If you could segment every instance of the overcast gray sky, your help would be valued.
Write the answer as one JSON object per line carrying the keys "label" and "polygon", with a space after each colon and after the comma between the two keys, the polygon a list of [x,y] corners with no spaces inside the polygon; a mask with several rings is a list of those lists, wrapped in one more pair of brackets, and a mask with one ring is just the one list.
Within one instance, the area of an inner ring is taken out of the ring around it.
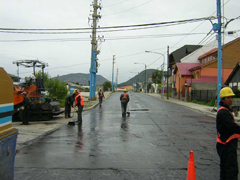
{"label": "overcast gray sky", "polygon": [[[179,25],[138,30],[107,32],[97,33],[97,35],[104,36],[105,40],[99,46],[100,53],[98,57],[100,65],[98,73],[109,80],[111,80],[112,74],[112,61],[113,55],[116,55],[115,71],[119,69],[118,83],[124,82],[138,73],[145,69],[143,64],[134,64],[134,62],[146,64],[148,69],[153,68],[159,68],[163,62],[162,56],[154,53],[144,53],[147,50],[165,54],[169,45],[170,49],[170,53],[179,48],[187,44],[199,44],[201,41],[212,28],[210,21],[204,21]],[[91,53],[91,33],[59,34],[39,34],[7,33],[0,30],[0,65],[9,73],[17,75],[17,67],[11,63],[16,60],[33,59],[37,59],[50,65],[44,70],[49,73],[51,77],[73,73],[89,73]],[[32,29],[49,28],[59,29],[66,28],[89,28],[91,24],[88,19],[92,9],[92,0],[0,0],[0,28]],[[212,16],[216,16],[216,0],[119,0],[99,0],[102,6],[100,13],[102,17],[99,21],[98,25],[102,27],[142,24],[164,22],[206,17]],[[223,14],[228,19],[235,18],[240,16],[239,10],[240,6],[239,0],[222,0],[222,5],[225,4]],[[231,22],[227,27],[226,31],[239,31],[233,35],[225,35],[225,42],[231,41],[238,37],[240,28],[240,18]],[[20,77],[31,76],[32,70],[20,66]],[[203,45],[214,39],[214,35],[207,38],[201,45]]]}

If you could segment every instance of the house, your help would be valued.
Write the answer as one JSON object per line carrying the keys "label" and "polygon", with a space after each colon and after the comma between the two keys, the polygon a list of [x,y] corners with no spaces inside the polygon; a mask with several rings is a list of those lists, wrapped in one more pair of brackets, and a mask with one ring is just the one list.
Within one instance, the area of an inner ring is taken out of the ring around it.
{"label": "house", "polygon": [[[173,73],[176,75],[176,88],[177,98],[188,101],[190,98],[202,101],[216,100],[217,87],[218,65],[218,49],[214,48],[203,54],[198,57],[198,62],[194,67],[193,63],[191,66],[183,66],[187,64],[183,62],[183,65],[177,65]],[[225,82],[228,78],[236,64],[236,63],[240,62],[240,38],[238,38],[222,46],[222,82]],[[181,74],[181,69],[178,70],[178,68],[182,68],[185,67],[185,74],[182,72]]]}
{"label": "house", "polygon": [[176,85],[175,87],[176,81],[176,75],[173,73],[176,66],[176,63],[179,63],[181,59],[188,55],[192,53],[196,50],[202,47],[201,45],[184,45],[184,46],[176,50],[169,55],[169,59],[168,64],[169,70],[168,74],[169,78],[168,77],[169,83],[170,84],[172,84],[172,95],[173,97],[175,93],[176,95]]}
{"label": "house", "polygon": [[187,80],[191,80],[193,77],[192,73],[188,70],[200,65],[200,63],[176,63],[176,66],[173,73],[175,74],[176,80],[174,83],[175,91],[175,92],[172,96],[178,99],[186,98],[185,97],[185,89],[186,89],[188,93],[190,90],[189,88],[187,89],[184,87],[187,86]]}
{"label": "house", "polygon": [[82,92],[86,89],[84,87],[71,83],[67,83],[67,87],[70,91],[71,94],[74,93],[74,89],[78,89],[81,93]]}
{"label": "house", "polygon": [[13,82],[18,82],[16,83],[20,82],[20,80],[21,78],[12,74],[7,74],[12,78]]}
{"label": "house", "polygon": [[240,62],[238,62],[233,70],[227,79],[224,84],[227,86],[231,87],[234,90],[240,90]]}
{"label": "house", "polygon": [[213,48],[217,48],[218,47],[218,43],[217,40],[215,40],[211,42],[195,50],[195,51],[188,55],[184,57],[180,60],[180,62],[185,63],[199,63],[198,57],[207,52],[213,49]]}
{"label": "house", "polygon": [[176,50],[169,55],[169,59],[168,66],[172,71],[175,67],[176,63],[180,62],[181,59],[188,55],[192,53],[196,50],[202,47],[201,45],[184,45],[184,46]]}

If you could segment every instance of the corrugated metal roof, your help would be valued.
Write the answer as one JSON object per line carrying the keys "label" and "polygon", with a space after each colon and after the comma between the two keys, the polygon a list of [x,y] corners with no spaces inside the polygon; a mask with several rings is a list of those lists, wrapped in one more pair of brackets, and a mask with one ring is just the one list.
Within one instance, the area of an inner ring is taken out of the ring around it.
{"label": "corrugated metal roof", "polygon": [[202,64],[200,63],[176,63],[177,66],[176,67],[174,71],[175,74],[178,68],[179,70],[181,75],[192,75],[191,71],[189,70],[200,65]]}

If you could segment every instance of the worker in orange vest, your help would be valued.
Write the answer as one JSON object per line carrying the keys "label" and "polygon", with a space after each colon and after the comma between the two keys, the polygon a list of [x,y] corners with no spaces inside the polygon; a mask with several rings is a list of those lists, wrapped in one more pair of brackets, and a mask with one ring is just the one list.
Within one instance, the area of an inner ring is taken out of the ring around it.
{"label": "worker in orange vest", "polygon": [[84,105],[84,103],[83,98],[81,93],[77,91],[79,90],[75,89],[74,88],[75,98],[75,106],[79,107],[78,108],[78,122],[81,126],[82,124],[82,113]]}
{"label": "worker in orange vest", "polygon": [[221,100],[220,105],[221,106],[218,110],[216,118],[217,138],[217,142],[216,149],[217,147],[217,152],[220,158],[220,180],[238,180],[238,166],[237,155],[238,139],[240,136],[240,126],[236,124],[234,117],[230,109],[230,107],[232,104],[233,100],[233,96],[235,96],[231,88],[227,87],[221,88],[220,95]]}
{"label": "worker in orange vest", "polygon": [[127,93],[127,89],[124,89],[124,93],[122,94],[121,94],[120,98],[122,111],[122,117],[126,117],[127,105],[130,100],[129,95]]}
{"label": "worker in orange vest", "polygon": [[101,88],[100,88],[98,93],[99,99],[99,104],[101,107],[103,96],[104,98],[104,94]]}

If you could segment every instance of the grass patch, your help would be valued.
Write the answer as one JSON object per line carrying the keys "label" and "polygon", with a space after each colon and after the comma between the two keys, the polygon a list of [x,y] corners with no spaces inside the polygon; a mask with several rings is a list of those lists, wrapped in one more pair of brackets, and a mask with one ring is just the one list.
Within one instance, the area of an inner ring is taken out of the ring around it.
{"label": "grass patch", "polygon": [[214,106],[215,105],[215,101],[205,102],[203,101],[191,100],[189,102],[198,104],[210,106]]}

